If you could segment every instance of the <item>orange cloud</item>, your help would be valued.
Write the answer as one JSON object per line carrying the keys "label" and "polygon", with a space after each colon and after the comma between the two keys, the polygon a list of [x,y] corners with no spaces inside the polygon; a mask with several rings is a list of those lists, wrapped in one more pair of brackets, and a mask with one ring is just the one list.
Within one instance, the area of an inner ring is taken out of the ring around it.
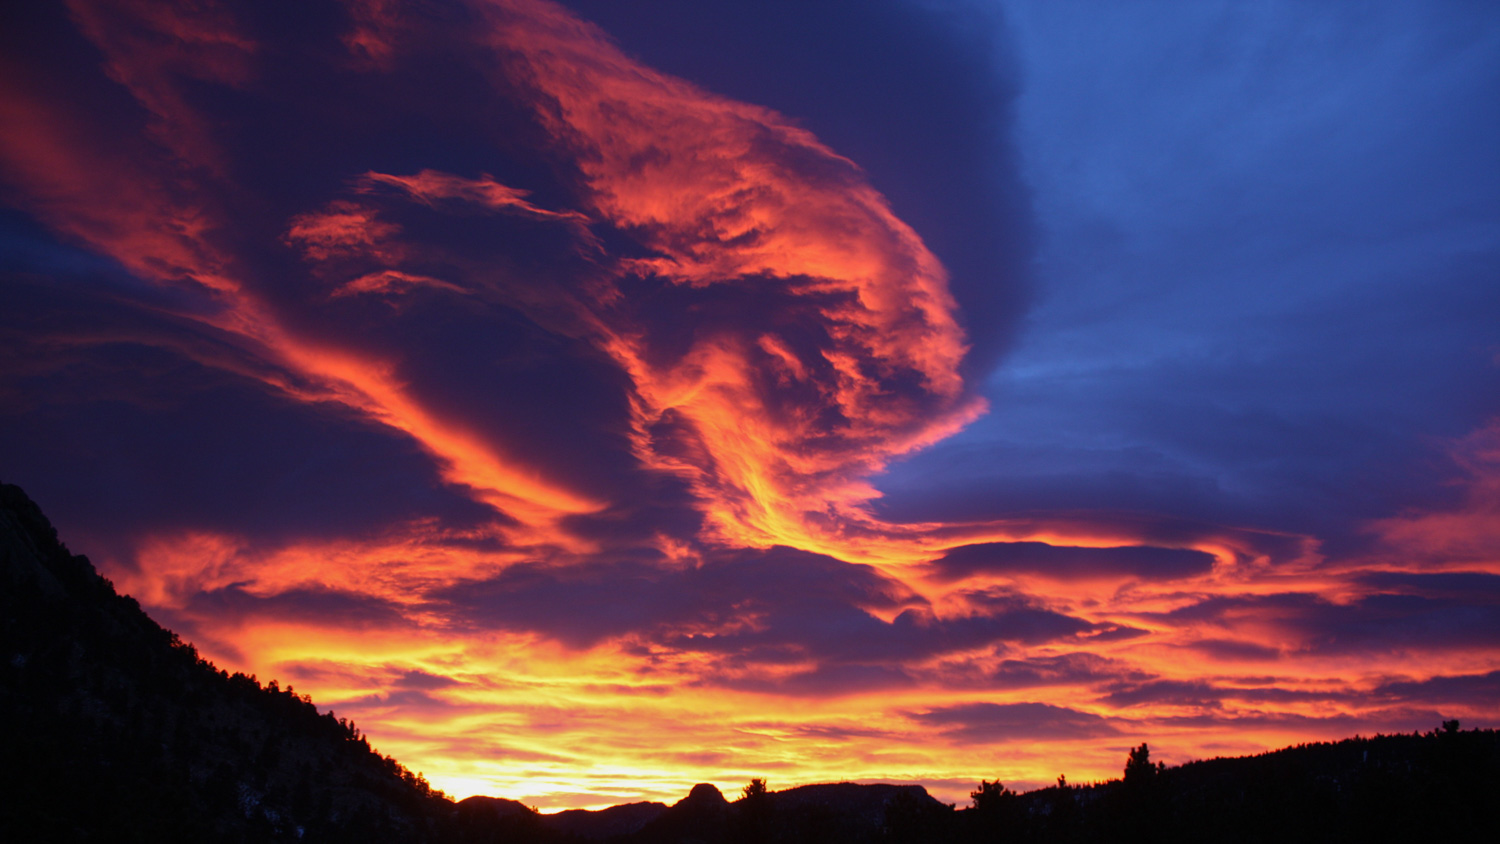
{"label": "orange cloud", "polygon": [[1500,573],[1500,421],[1493,422],[1463,438],[1451,450],[1452,457],[1466,475],[1455,482],[1462,490],[1462,501],[1455,509],[1433,512],[1414,512],[1372,524],[1371,530],[1407,560],[1424,566],[1457,567]]}
{"label": "orange cloud", "polygon": [[181,82],[188,80],[238,87],[252,78],[259,45],[245,34],[229,4],[213,0],[169,0],[159,3],[141,3],[136,0],[68,0],[68,10],[82,31],[106,56],[105,73],[130,90],[136,101],[152,115],[147,132],[172,155],[175,165],[224,177],[224,162],[213,139],[210,124],[190,102]]}
{"label": "orange cloud", "polygon": [[399,226],[376,219],[376,210],[338,199],[321,212],[311,212],[294,217],[287,233],[287,240],[301,245],[304,256],[310,260],[323,261],[340,254],[355,253],[386,261],[398,260],[399,254],[389,243],[399,231]]}
{"label": "orange cloud", "polygon": [[[234,224],[213,177],[182,181],[180,166],[216,168],[221,153],[178,88],[184,78],[240,85],[253,74],[251,41],[234,31],[232,18],[215,4],[180,21],[155,4],[118,2],[91,4],[81,0],[71,5],[85,32],[109,55],[108,72],[153,113],[158,129],[152,137],[193,137],[193,143],[137,148],[133,159],[114,151],[114,141],[87,127],[87,120],[36,96],[11,75],[0,96],[0,112],[11,118],[0,149],[2,171],[22,192],[25,205],[54,228],[115,259],[141,277],[165,286],[197,283],[214,297],[211,310],[183,314],[292,375],[268,380],[268,385],[309,401],[334,401],[415,438],[439,460],[450,482],[472,488],[476,498],[542,532],[556,541],[571,542],[554,529],[561,515],[593,511],[601,505],[546,481],[538,467],[523,466],[500,446],[422,406],[394,374],[394,362],[353,348],[335,348],[292,329],[239,273],[235,257],[219,246]],[[377,258],[392,260],[398,253],[380,246],[399,230],[358,205],[335,201],[326,212],[293,217],[287,235],[317,259],[357,248],[373,249]],[[163,54],[151,48],[164,33],[185,42]]]}
{"label": "orange cloud", "polygon": [[958,369],[967,348],[940,263],[850,163],[772,111],[723,99],[630,61],[600,32],[548,3],[508,2],[481,5],[490,28],[485,36],[503,58],[498,72],[530,81],[553,134],[574,149],[592,212],[638,239],[656,255],[622,262],[621,272],[689,289],[750,288],[781,301],[782,312],[817,321],[818,337],[795,344],[773,328],[746,335],[725,324],[703,332],[686,347],[664,354],[650,331],[634,323],[618,288],[603,298],[596,313],[605,346],[636,384],[634,447],[642,463],[686,477],[703,502],[713,536],[729,545],[778,545],[847,553],[839,522],[864,518],[863,505],[877,494],[865,479],[890,459],[948,436],[983,411],[983,401],[965,394]]}
{"label": "orange cloud", "polygon": [[586,224],[589,218],[577,212],[555,212],[540,208],[525,201],[530,192],[501,185],[487,174],[477,179],[468,179],[456,175],[428,169],[411,176],[402,176],[373,172],[365,173],[358,181],[361,190],[370,191],[382,185],[397,189],[417,200],[429,204],[444,200],[455,200],[482,206],[494,210],[508,210],[544,219],[557,219]]}

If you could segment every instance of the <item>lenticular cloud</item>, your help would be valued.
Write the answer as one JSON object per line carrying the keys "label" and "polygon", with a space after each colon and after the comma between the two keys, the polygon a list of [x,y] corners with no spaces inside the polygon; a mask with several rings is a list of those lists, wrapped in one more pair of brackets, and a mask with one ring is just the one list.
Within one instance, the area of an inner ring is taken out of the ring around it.
{"label": "lenticular cloud", "polygon": [[[641,465],[685,480],[703,512],[705,537],[733,545],[838,548],[840,525],[875,494],[864,479],[887,460],[951,433],[983,409],[957,374],[966,348],[940,263],[850,163],[772,111],[720,98],[630,61],[599,31],[548,2],[455,3],[448,16],[386,3],[350,2],[339,54],[322,55],[320,69],[338,81],[298,92],[275,66],[287,45],[269,42],[245,9],[216,4],[72,3],[73,17],[107,57],[106,71],[147,112],[138,149],[111,149],[100,121],[33,99],[6,157],[32,208],[51,223],[160,285],[184,287],[209,301],[190,316],[271,366],[270,386],[304,399],[333,401],[414,438],[443,466],[444,475],[507,517],[552,535],[559,515],[593,511],[604,503],[549,479],[547,467],[424,402],[406,382],[399,350],[378,352],[337,341],[343,315],[328,301],[371,297],[398,311],[415,294],[477,298],[593,344],[629,379],[629,448]],[[425,91],[435,102],[403,102],[386,84],[392,77],[443,85],[427,67],[440,52],[469,79],[463,95],[509,112],[511,125],[484,127],[493,133],[531,133],[532,149],[515,156],[514,139],[476,133],[466,157],[505,166],[549,189],[544,200],[483,170],[450,171],[440,159],[397,170],[411,150],[350,139],[369,126],[289,123],[273,127],[275,146],[367,147],[345,159],[329,158],[322,200],[251,177],[266,166],[244,140],[222,130],[225,109],[302,109],[421,118],[454,91]],[[268,277],[265,261],[288,247],[300,257],[289,279]],[[523,244],[498,262],[485,248],[511,238]],[[193,91],[207,82],[224,101],[201,104]],[[119,186],[104,197],[84,186],[107,181]],[[12,102],[35,93],[11,85]],[[376,328],[399,334],[399,318]],[[249,207],[267,218],[246,225]]]}

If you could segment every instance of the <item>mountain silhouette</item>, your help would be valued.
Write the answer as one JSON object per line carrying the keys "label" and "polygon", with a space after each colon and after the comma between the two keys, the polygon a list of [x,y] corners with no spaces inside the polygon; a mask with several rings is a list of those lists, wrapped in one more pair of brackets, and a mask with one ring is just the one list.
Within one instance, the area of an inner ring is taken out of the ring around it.
{"label": "mountain silhouette", "polygon": [[578,810],[568,810],[544,817],[544,823],[551,829],[586,840],[604,840],[625,837],[637,832],[667,811],[669,807],[659,802],[637,802],[619,805],[596,811]]}
{"label": "mountain silhouette", "polygon": [[152,621],[132,598],[119,595],[84,557],[70,555],[39,508],[18,487],[0,484],[0,717],[3,721],[0,838],[9,841],[312,841],[431,841],[452,805],[398,763],[373,751],[355,725],[318,711],[308,698],[253,677],[221,671],[198,656],[194,648]]}

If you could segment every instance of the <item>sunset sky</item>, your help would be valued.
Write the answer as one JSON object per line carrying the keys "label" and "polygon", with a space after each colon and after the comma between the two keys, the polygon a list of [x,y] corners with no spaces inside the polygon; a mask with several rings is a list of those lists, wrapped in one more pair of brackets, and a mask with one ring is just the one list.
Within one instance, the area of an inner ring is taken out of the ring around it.
{"label": "sunset sky", "polygon": [[1500,4],[1477,2],[1264,3],[1001,0],[73,0],[5,4],[0,14],[0,478],[33,496],[70,546],[218,665],[293,685],[454,797],[490,793],[550,810],[682,797],[693,783],[913,782],[960,806],[981,777],[1020,789],[1118,776],[1128,748],[1145,741],[1168,764],[1381,731],[1500,725]]}

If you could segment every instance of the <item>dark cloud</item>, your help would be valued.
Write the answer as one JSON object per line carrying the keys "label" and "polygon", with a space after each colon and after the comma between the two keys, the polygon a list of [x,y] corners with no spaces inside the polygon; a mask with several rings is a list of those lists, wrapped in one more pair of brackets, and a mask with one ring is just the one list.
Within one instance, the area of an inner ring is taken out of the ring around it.
{"label": "dark cloud", "polygon": [[331,661],[297,661],[281,663],[280,669],[288,676],[297,677],[300,681],[333,682],[356,687],[363,682],[390,688],[428,692],[465,685],[460,681],[449,677],[390,663],[381,667],[353,666]]}
{"label": "dark cloud", "polygon": [[748,691],[818,698],[830,698],[914,687],[918,682],[911,672],[896,666],[870,664],[836,663],[821,665],[814,669],[785,676],[709,679],[709,684]]}
{"label": "dark cloud", "polygon": [[1208,638],[1199,640],[1183,646],[1188,649],[1200,652],[1216,660],[1266,660],[1278,658],[1283,653],[1280,649],[1249,641],[1218,638]]}
{"label": "dark cloud", "polygon": [[1079,652],[1053,656],[1003,660],[991,676],[1000,688],[1019,688],[1065,686],[1084,686],[1123,679],[1138,681],[1147,679],[1148,675],[1126,663],[1085,652]]}
{"label": "dark cloud", "polygon": [[1179,706],[1219,706],[1220,692],[1209,684],[1201,682],[1162,680],[1155,680],[1145,683],[1125,684],[1115,687],[1103,698],[1113,706],[1128,708],[1146,703]]}
{"label": "dark cloud", "polygon": [[1317,716],[1286,712],[1228,715],[1212,711],[1189,715],[1150,717],[1146,723],[1167,728],[1208,728],[1221,731],[1288,730],[1304,735],[1325,737],[1322,740],[1335,740],[1361,734],[1368,735],[1379,732],[1405,732],[1435,729],[1445,717],[1437,709],[1399,708],[1370,709],[1357,714],[1341,714]]}
{"label": "dark cloud", "polygon": [[399,688],[341,702],[342,706],[355,707],[367,712],[380,712],[384,717],[449,719],[460,715],[484,713],[489,709],[482,704],[461,702],[435,696],[422,689]]}
{"label": "dark cloud", "polygon": [[1137,546],[1106,548],[1056,546],[1038,542],[1016,542],[1012,543],[989,543],[954,548],[932,564],[944,578],[957,579],[977,574],[1036,574],[1059,579],[1086,577],[1129,577],[1150,580],[1172,580],[1206,573],[1213,567],[1214,556],[1194,550]]}
{"label": "dark cloud", "polygon": [[1063,740],[1094,738],[1118,734],[1117,730],[1105,719],[1100,716],[1065,707],[1041,703],[1018,703],[1012,704],[972,703],[905,713],[912,720],[953,740],[984,743],[1002,743],[1014,741]]}
{"label": "dark cloud", "polygon": [[1384,593],[1418,595],[1431,599],[1500,606],[1500,575],[1483,572],[1454,572],[1424,573],[1380,571],[1357,575],[1356,582],[1371,589]]}
{"label": "dark cloud", "polygon": [[414,625],[398,606],[372,595],[331,589],[296,588],[269,595],[252,595],[237,585],[194,593],[184,611],[203,618],[268,619],[299,622],[315,620],[331,628],[395,630]]}
{"label": "dark cloud", "polygon": [[898,612],[890,622],[872,612],[895,609],[917,599],[902,586],[865,566],[847,564],[825,556],[781,548],[760,552],[720,552],[700,568],[683,569],[647,562],[594,563],[565,567],[519,564],[488,580],[461,584],[431,596],[446,610],[469,625],[540,632],[574,647],[586,647],[606,638],[637,637],[679,650],[717,654],[727,659],[776,664],[813,659],[821,667],[786,681],[789,689],[838,686],[845,679],[857,686],[876,681],[906,682],[896,665],[951,651],[971,649],[1002,641],[1036,643],[1070,637],[1097,629],[1089,622],[1039,607],[1018,596],[971,596],[975,614],[938,618],[920,606]]}
{"label": "dark cloud", "polygon": [[1482,708],[1492,708],[1500,698],[1500,671],[1492,671],[1484,674],[1440,675],[1421,681],[1397,681],[1383,684],[1375,689],[1374,695],[1379,697],[1432,704],[1451,704],[1472,706]]}
{"label": "dark cloud", "polygon": [[1279,644],[1287,651],[1327,654],[1435,650],[1460,650],[1485,646],[1500,636],[1500,604],[1457,597],[1432,598],[1417,594],[1378,593],[1359,597],[1347,603],[1335,603],[1315,594],[1282,593],[1273,595],[1212,597],[1169,612],[1150,616],[1169,623],[1213,627],[1233,633],[1242,626],[1271,627],[1279,632]]}
{"label": "dark cloud", "polygon": [[[356,635],[389,631],[415,631],[418,625],[397,605],[376,596],[338,589],[301,587],[263,595],[248,592],[241,583],[221,587],[191,590],[173,597],[168,605],[152,607],[153,614],[165,626],[199,646],[227,654],[235,663],[242,664],[245,659],[233,632],[269,623],[277,623],[323,629],[324,635],[334,640],[352,630]],[[329,666],[306,666],[293,661],[277,667],[276,672],[284,678],[302,676],[305,669],[313,676],[330,676],[327,672],[340,670]]]}
{"label": "dark cloud", "polygon": [[[701,567],[684,569],[653,561],[600,562],[560,567],[537,564],[517,564],[491,579],[460,584],[430,595],[461,621],[481,629],[492,627],[540,632],[574,647],[586,647],[604,639],[640,634],[654,637],[681,627],[731,627],[746,623],[762,623],[767,614],[784,613],[833,631],[844,625],[881,624],[860,607],[897,607],[906,590],[869,567],[848,564],[825,556],[781,548],[763,552],[728,552]],[[769,637],[758,643],[763,647],[796,642],[796,636],[788,631],[773,640]],[[682,643],[710,644],[723,634],[690,635]]]}
{"label": "dark cloud", "polygon": [[833,606],[797,605],[780,607],[761,618],[761,629],[669,640],[675,648],[725,654],[741,654],[752,660],[762,653],[794,655],[826,663],[862,665],[873,659],[886,663],[869,673],[826,674],[827,666],[806,679],[824,681],[838,675],[858,679],[890,670],[889,664],[901,664],[951,652],[980,648],[999,642],[1037,643],[1068,638],[1093,627],[1089,622],[1046,610],[1023,608],[949,618],[934,618],[924,612],[907,610],[888,623],[862,610]]}
{"label": "dark cloud", "polygon": [[251,381],[229,378],[171,349],[124,334],[116,341],[96,322],[99,338],[81,337],[78,345],[60,345],[45,374],[47,399],[9,406],[0,415],[13,448],[5,455],[7,479],[25,485],[65,527],[79,526],[80,538],[101,542],[127,562],[130,538],[155,531],[190,529],[228,532],[273,545],[299,537],[370,533],[402,521],[435,517],[450,526],[462,527],[493,518],[493,514],[439,480],[428,457],[405,438],[330,406],[310,407],[270,394]]}
{"label": "dark cloud", "polygon": [[1108,685],[1103,700],[1113,706],[1125,708],[1160,705],[1217,709],[1227,700],[1266,704],[1290,704],[1302,702],[1333,702],[1348,703],[1360,701],[1362,694],[1354,689],[1306,690],[1276,686],[1245,685],[1237,681],[1182,681],[1157,679],[1144,682],[1125,682]]}

